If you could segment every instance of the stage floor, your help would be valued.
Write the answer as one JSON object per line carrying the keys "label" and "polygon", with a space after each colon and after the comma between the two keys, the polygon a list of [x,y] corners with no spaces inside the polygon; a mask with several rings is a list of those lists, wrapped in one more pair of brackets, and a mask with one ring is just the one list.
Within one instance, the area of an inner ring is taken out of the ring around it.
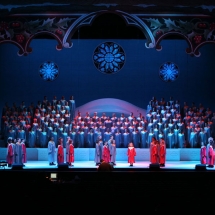
{"label": "stage floor", "polygon": [[[195,166],[200,163],[197,161],[170,161],[166,162],[165,167],[161,167],[161,169],[166,170],[195,170]],[[131,168],[129,165],[126,161],[118,161],[114,167],[115,170],[126,170],[137,169],[140,170],[148,170],[149,168],[150,162],[142,161],[137,161]],[[50,169],[58,169],[58,165],[57,164],[54,166],[50,166],[47,161],[28,161],[23,168],[23,170],[33,170],[42,169],[46,170]],[[98,168],[93,161],[78,161],[72,164],[75,166],[69,166],[69,169],[80,170],[88,170],[90,171],[95,170]],[[1,170],[11,169],[11,167],[0,167],[0,171]],[[213,168],[208,168],[207,166],[207,170],[214,170],[215,172],[215,167]]]}

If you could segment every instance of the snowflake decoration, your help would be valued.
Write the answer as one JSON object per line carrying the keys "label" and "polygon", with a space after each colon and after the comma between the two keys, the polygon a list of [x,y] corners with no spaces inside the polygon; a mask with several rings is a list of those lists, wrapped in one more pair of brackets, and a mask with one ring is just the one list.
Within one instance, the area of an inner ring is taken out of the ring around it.
{"label": "snowflake decoration", "polygon": [[93,57],[93,60],[96,67],[100,72],[107,74],[114,74],[120,70],[124,66],[125,60],[125,54],[123,49],[122,48],[122,47],[115,43],[111,42],[105,42],[100,45],[95,49]]}
{"label": "snowflake decoration", "polygon": [[179,69],[177,65],[172,62],[167,62],[162,65],[161,66],[159,71],[159,75],[162,80],[166,82],[172,82],[174,81],[178,78],[179,74]]}
{"label": "snowflake decoration", "polygon": [[57,65],[53,62],[52,62],[46,61],[48,62],[45,62],[41,65],[39,70],[39,74],[42,79],[46,81],[53,81],[57,78],[59,74],[59,70]]}

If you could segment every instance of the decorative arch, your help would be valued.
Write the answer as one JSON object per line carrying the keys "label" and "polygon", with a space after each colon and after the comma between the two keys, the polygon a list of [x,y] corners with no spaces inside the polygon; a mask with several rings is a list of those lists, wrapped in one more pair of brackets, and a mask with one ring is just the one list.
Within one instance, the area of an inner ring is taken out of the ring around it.
{"label": "decorative arch", "polygon": [[[106,9],[108,10],[101,10],[89,13],[57,14],[37,14],[36,16],[32,14],[9,15],[0,19],[0,44],[2,43],[9,42],[16,45],[19,49],[18,56],[27,55],[32,52],[32,48],[30,46],[31,41],[38,35],[43,35],[47,34],[56,39],[58,43],[56,47],[57,50],[62,50],[62,48],[72,48],[72,43],[71,39],[75,31],[83,26],[90,26],[96,18],[105,13],[113,13],[120,16],[128,26],[134,26],[142,31],[146,38],[146,48],[154,48],[159,51],[163,49],[159,43],[169,35],[178,35],[187,41],[188,47],[186,50],[187,54],[198,57],[200,56],[199,48],[204,45],[210,43],[215,43],[215,21],[214,17],[207,15],[195,14],[191,15],[175,14],[146,14],[140,13],[138,14],[125,12],[120,10]],[[22,15],[23,19],[19,19]]]}
{"label": "decorative arch", "polygon": [[40,35],[44,35],[46,34],[54,38],[58,43],[56,46],[56,49],[60,51],[61,49],[62,51],[63,44],[62,46],[62,42],[58,35],[55,34],[51,32],[47,31],[44,31],[36,33],[34,35],[30,36],[27,42],[26,43],[25,48],[26,54],[28,54],[32,52],[32,48],[30,47],[31,41]]}
{"label": "decorative arch", "polygon": [[125,22],[128,26],[134,26],[139,28],[143,33],[147,39],[146,46],[148,48],[153,48],[155,45],[155,40],[150,30],[146,24],[134,14],[129,14],[122,11],[117,11],[119,10],[113,11],[104,10],[102,11],[94,12],[87,15],[84,15],[80,17],[71,25],[67,31],[63,40],[63,46],[66,48],[70,48],[72,43],[71,44],[71,39],[75,31],[79,28],[83,26],[90,25],[92,25],[92,22],[101,15],[107,13],[113,13],[120,16]]}
{"label": "decorative arch", "polygon": [[155,47],[157,51],[161,51],[162,50],[162,46],[159,44],[161,43],[163,39],[168,38],[170,36],[174,35],[178,36],[187,42],[188,46],[188,49],[187,47],[186,51],[189,55],[189,52],[187,51],[192,49],[192,44],[189,39],[188,37],[181,33],[177,32],[168,32],[164,34],[160,37],[159,38],[156,42],[156,46]]}
{"label": "decorative arch", "polygon": [[0,44],[3,44],[10,43],[18,47],[19,51],[17,53],[18,56],[22,56],[24,53],[24,48],[18,43],[14,41],[10,40],[2,40],[4,41],[0,41]]}

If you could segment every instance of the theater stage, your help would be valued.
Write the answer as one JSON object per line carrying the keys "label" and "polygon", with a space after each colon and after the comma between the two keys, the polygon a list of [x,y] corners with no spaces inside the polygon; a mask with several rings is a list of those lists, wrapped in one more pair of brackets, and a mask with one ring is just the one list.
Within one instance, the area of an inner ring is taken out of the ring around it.
{"label": "theater stage", "polygon": [[[160,170],[165,171],[170,171],[168,170],[175,171],[181,171],[194,170],[196,169],[196,165],[200,164],[199,161],[168,161],[165,166],[166,167],[160,167]],[[154,168],[150,168],[150,162],[146,161],[137,161],[131,168],[129,165],[126,161],[118,161],[120,162],[116,162],[116,164],[114,167],[113,171],[145,171],[153,169]],[[38,171],[36,170],[53,171],[57,171],[62,168],[62,169],[66,171],[65,166],[60,166],[60,169],[57,164],[53,166],[50,166],[47,161],[28,161],[22,169],[25,170],[33,170]],[[67,172],[68,171],[97,171],[97,167],[93,161],[76,161],[78,162],[74,162],[73,166],[68,166]],[[1,166],[3,167],[0,167],[0,171],[3,170],[10,170],[13,168],[9,167],[5,166],[6,167]],[[213,171],[215,171],[215,166],[214,168],[210,168],[206,167],[206,170]]]}

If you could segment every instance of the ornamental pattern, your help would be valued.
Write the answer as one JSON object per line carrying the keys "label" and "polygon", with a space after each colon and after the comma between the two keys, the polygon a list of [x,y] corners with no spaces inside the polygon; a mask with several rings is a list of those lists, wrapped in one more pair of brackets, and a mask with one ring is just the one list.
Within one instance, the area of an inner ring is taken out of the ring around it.
{"label": "ornamental pattern", "polygon": [[93,57],[94,64],[99,71],[106,74],[114,74],[121,70],[124,65],[125,61],[125,55],[124,51],[121,46],[115,43],[111,42],[105,42],[100,45],[95,49]]}
{"label": "ornamental pattern", "polygon": [[167,62],[162,65],[161,66],[159,70],[159,75],[162,80],[166,82],[172,82],[176,80],[178,78],[179,74],[179,69],[177,65],[172,62]]}
{"label": "ornamental pattern", "polygon": [[57,78],[59,74],[59,70],[57,65],[53,62],[48,61],[46,62],[45,62],[41,65],[39,70],[39,74],[42,79],[46,81],[53,81]]}

